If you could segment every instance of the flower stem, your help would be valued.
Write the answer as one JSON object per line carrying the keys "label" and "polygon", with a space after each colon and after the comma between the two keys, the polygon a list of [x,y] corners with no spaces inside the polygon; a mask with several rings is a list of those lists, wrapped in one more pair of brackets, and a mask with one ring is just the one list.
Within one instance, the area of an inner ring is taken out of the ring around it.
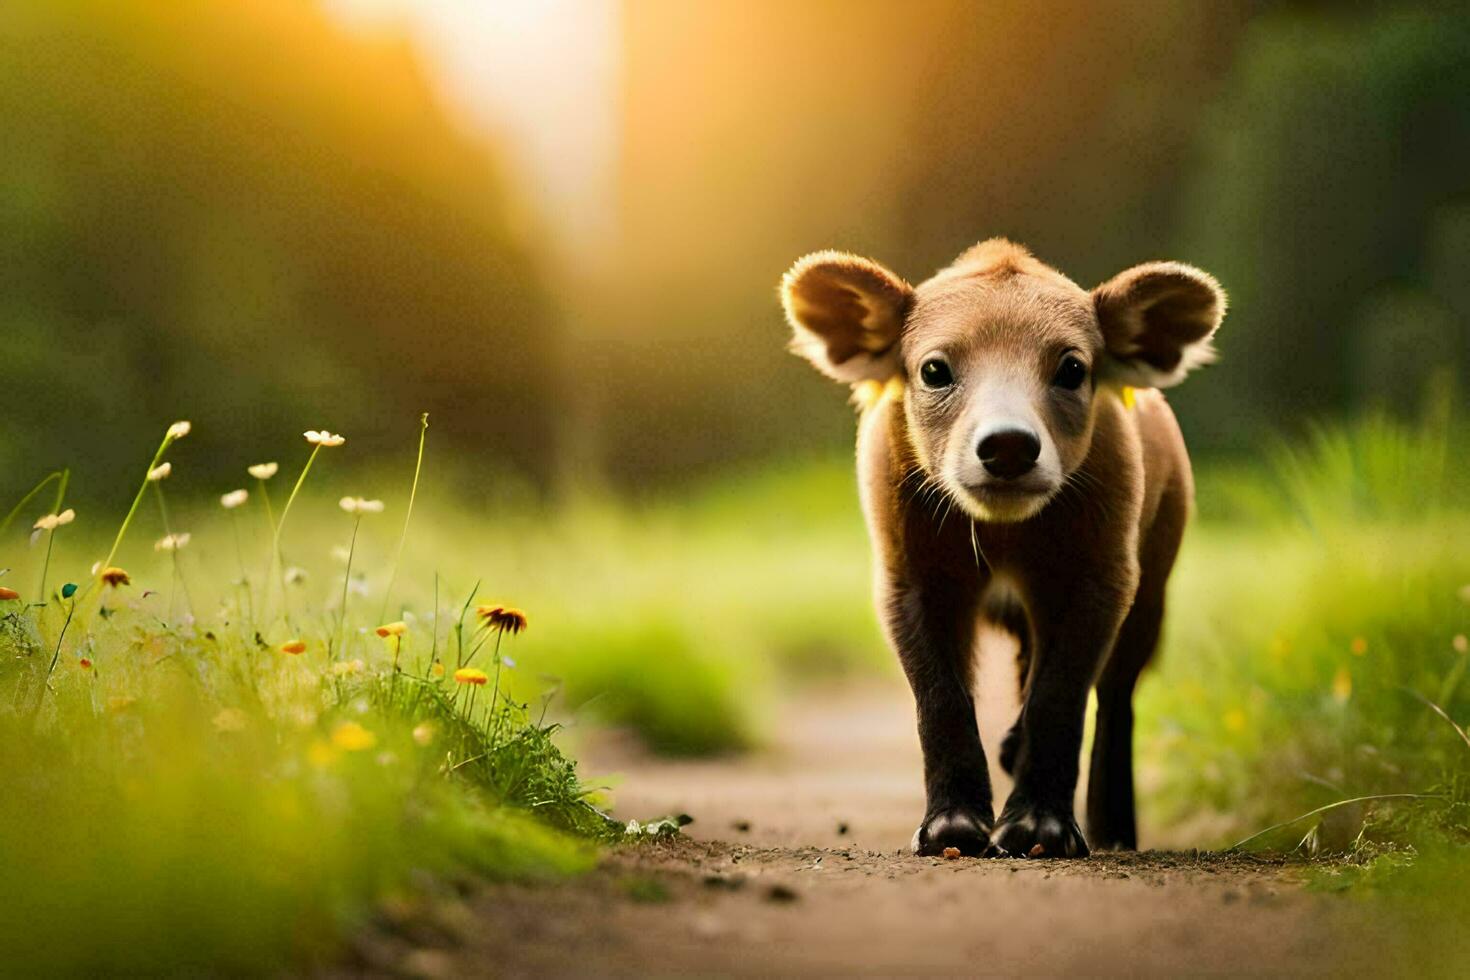
{"label": "flower stem", "polygon": [[102,563],[95,581],[100,581],[100,573],[112,564],[133,518],[146,492],[150,482],[147,475],[157,466],[173,439],[172,434],[166,434],[145,472],[145,476],[117,534],[107,557]]}
{"label": "flower stem", "polygon": [[179,554],[180,548],[178,540],[172,529],[161,481],[154,481],[154,486],[166,537],[173,540],[170,550],[172,569],[168,612],[169,620],[173,618],[174,597],[173,590],[176,583],[181,587],[185,597],[188,614],[192,616],[192,600],[182,573]]}
{"label": "flower stem", "polygon": [[253,631],[254,627],[253,606],[253,590],[246,569],[246,564],[243,553],[243,547],[240,530],[240,520],[237,511],[231,511],[231,520],[237,552],[237,556],[241,577],[241,583],[245,593],[247,625]]}
{"label": "flower stem", "polygon": [[[38,603],[47,604],[46,586],[55,537],[58,528],[53,528],[48,531],[47,548],[43,564],[39,588]],[[63,469],[60,473],[58,492],[50,514],[56,515],[61,513],[62,506],[69,479],[69,470]]]}
{"label": "flower stem", "polygon": [[428,413],[423,413],[420,420],[421,426],[417,457],[410,497],[399,541],[396,550],[379,620],[386,621],[392,593],[395,584],[412,514],[421,472],[428,424]]}
{"label": "flower stem", "polygon": [[70,470],[63,469],[52,473],[45,477],[20,500],[0,523],[0,534],[4,533],[14,519],[34,497],[38,494],[53,480],[63,480],[63,488]]}
{"label": "flower stem", "polygon": [[49,665],[45,680],[48,681],[57,664],[64,637],[75,612],[76,606],[76,602],[74,598],[69,610],[67,618],[59,635],[53,658]]}
{"label": "flower stem", "polygon": [[328,647],[328,657],[329,663],[335,659],[335,655],[340,654],[341,647],[344,642],[345,621],[347,616],[347,605],[353,557],[355,553],[355,543],[362,517],[358,512],[354,521],[352,535],[350,541],[342,592],[340,612],[336,644]]}
{"label": "flower stem", "polygon": [[274,566],[271,577],[273,581],[275,568],[279,568],[281,573],[283,609],[289,627],[289,598],[284,577],[285,571],[280,551],[281,533],[290,510],[321,447],[321,443],[314,443],[313,448],[286,502],[279,519],[274,522],[274,530],[272,544],[272,559]]}

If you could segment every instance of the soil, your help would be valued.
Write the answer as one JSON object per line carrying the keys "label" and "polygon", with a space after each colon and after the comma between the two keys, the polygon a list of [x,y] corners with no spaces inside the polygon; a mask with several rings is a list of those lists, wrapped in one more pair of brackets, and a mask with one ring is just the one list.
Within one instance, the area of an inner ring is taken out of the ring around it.
{"label": "soil", "polygon": [[[1385,931],[1372,922],[1364,903],[1303,888],[1303,866],[1280,859],[1175,849],[1095,855],[1083,860],[917,858],[906,850],[922,807],[919,761],[907,691],[897,684],[809,696],[779,714],[772,743],[758,753],[723,759],[681,762],[650,758],[616,736],[587,737],[578,749],[587,772],[618,772],[616,814],[643,818],[685,811],[696,819],[678,839],[615,849],[591,876],[542,886],[470,884],[422,905],[389,912],[356,945],[347,971],[422,976],[911,974],[1126,976],[1358,974],[1396,972],[1383,954]],[[981,704],[985,744],[994,745],[1010,719],[1010,705]],[[1143,828],[1146,846],[1180,844]]]}

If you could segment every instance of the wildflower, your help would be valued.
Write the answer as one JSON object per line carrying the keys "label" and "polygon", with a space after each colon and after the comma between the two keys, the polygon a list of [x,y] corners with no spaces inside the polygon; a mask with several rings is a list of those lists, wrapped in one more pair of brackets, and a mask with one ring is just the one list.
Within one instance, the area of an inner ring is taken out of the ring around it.
{"label": "wildflower", "polygon": [[1352,679],[1350,671],[1345,666],[1339,668],[1334,676],[1332,683],[1332,695],[1335,701],[1340,704],[1345,704],[1351,696],[1352,690]]}
{"label": "wildflower", "polygon": [[131,584],[130,576],[124,569],[114,566],[110,566],[103,569],[100,573],[100,580],[106,585],[115,588]]}
{"label": "wildflower", "polygon": [[369,594],[369,588],[365,578],[362,574],[358,573],[351,576],[348,585],[349,591],[354,595],[365,597]]}
{"label": "wildflower", "polygon": [[277,473],[279,468],[278,463],[274,462],[266,462],[268,463],[255,464],[248,467],[248,472],[250,476],[262,481],[270,479]]}
{"label": "wildflower", "polygon": [[323,447],[334,447],[342,445],[346,440],[343,436],[324,430],[308,430],[303,435],[309,443]]}
{"label": "wildflower", "polygon": [[231,491],[221,496],[220,501],[222,507],[228,510],[232,510],[244,504],[248,498],[248,491],[242,488]]}
{"label": "wildflower", "polygon": [[331,554],[334,560],[344,565],[348,563],[352,556],[351,549],[341,545],[332,547]]}
{"label": "wildflower", "polygon": [[453,676],[456,683],[483,686],[488,682],[488,676],[485,672],[475,668],[464,667],[456,670]]}
{"label": "wildflower", "polygon": [[364,661],[360,659],[356,659],[349,661],[341,661],[337,662],[332,665],[332,671],[335,676],[345,676],[354,675],[362,672],[365,666]]}
{"label": "wildflower", "polygon": [[188,421],[179,421],[172,424],[167,431],[166,438],[172,441],[183,438],[189,434],[191,430],[191,423]]}
{"label": "wildflower", "polygon": [[283,573],[285,581],[289,584],[299,584],[305,581],[307,577],[307,572],[302,568],[295,566],[289,566]]}
{"label": "wildflower", "polygon": [[380,625],[375,631],[378,636],[384,638],[391,637],[400,637],[406,633],[408,628],[406,623],[402,621],[396,621],[391,623]]}
{"label": "wildflower", "polygon": [[357,515],[372,513],[380,513],[385,509],[382,500],[370,500],[359,497],[344,497],[338,502],[341,509],[347,513]]}
{"label": "wildflower", "polygon": [[89,658],[81,657],[78,662],[80,668],[84,670],[90,670],[92,666],[92,662]]}
{"label": "wildflower", "polygon": [[445,672],[445,668],[443,663],[437,660],[433,663],[431,671],[434,677],[438,678],[442,678]]}
{"label": "wildflower", "polygon": [[279,649],[283,653],[293,655],[298,655],[304,653],[307,645],[302,639],[293,639],[280,645]]}
{"label": "wildflower", "polygon": [[496,606],[492,607],[482,607],[476,611],[490,628],[514,635],[527,628],[527,619],[524,613],[518,609],[510,607]]}
{"label": "wildflower", "polygon": [[147,481],[152,482],[158,482],[168,477],[172,472],[171,462],[165,461],[165,462],[149,470],[146,477]]}
{"label": "wildflower", "polygon": [[1238,708],[1233,708],[1225,712],[1222,719],[1227,730],[1233,733],[1239,733],[1244,731],[1249,723],[1246,713]]}
{"label": "wildflower", "polygon": [[215,729],[220,732],[238,732],[244,730],[247,725],[248,717],[241,709],[234,707],[229,707],[221,710],[213,717],[212,722]]}
{"label": "wildflower", "polygon": [[360,751],[372,748],[378,742],[375,734],[355,721],[345,721],[338,724],[331,733],[331,741],[334,746],[345,751]]}
{"label": "wildflower", "polygon": [[427,746],[432,742],[435,734],[434,726],[429,722],[422,722],[412,730],[412,737],[416,744],[420,746]]}
{"label": "wildflower", "polygon": [[154,551],[174,552],[183,549],[189,542],[192,536],[188,532],[168,534],[154,543]]}
{"label": "wildflower", "polygon": [[312,742],[307,751],[308,762],[315,768],[325,768],[335,761],[339,753],[332,745],[320,738]]}
{"label": "wildflower", "polygon": [[1452,647],[1457,653],[1464,654],[1470,651],[1470,641],[1465,634],[1456,634],[1452,639],[1451,643]]}
{"label": "wildflower", "polygon": [[20,594],[14,590],[6,587],[0,586],[0,601],[12,601],[20,598]]}
{"label": "wildflower", "polygon": [[38,519],[33,526],[34,530],[52,531],[61,526],[71,523],[75,517],[75,512],[70,508],[58,514],[48,514]]}
{"label": "wildflower", "polygon": [[1368,641],[1363,636],[1355,636],[1350,643],[1350,649],[1353,654],[1357,656],[1362,656],[1366,654],[1368,647]]}
{"label": "wildflower", "polygon": [[513,669],[517,666],[515,660],[507,656],[503,656],[500,661],[508,668]]}

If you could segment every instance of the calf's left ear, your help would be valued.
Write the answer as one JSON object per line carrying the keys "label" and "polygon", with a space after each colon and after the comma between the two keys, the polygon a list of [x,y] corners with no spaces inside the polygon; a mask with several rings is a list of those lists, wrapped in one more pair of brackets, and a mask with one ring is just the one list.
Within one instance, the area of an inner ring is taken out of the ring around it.
{"label": "calf's left ear", "polygon": [[1214,360],[1215,352],[1211,340],[1226,312],[1226,295],[1214,277],[1192,266],[1175,262],[1150,262],[1130,268],[1095,288],[1091,293],[1108,354],[1099,378],[1106,383],[1143,387],[1163,388],[1179,383],[1191,369]]}

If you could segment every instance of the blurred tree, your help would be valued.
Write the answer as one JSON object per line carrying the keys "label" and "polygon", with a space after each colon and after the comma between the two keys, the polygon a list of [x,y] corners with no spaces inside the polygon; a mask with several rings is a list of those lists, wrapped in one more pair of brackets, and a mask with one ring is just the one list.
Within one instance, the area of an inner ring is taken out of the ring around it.
{"label": "blurred tree", "polygon": [[192,454],[226,481],[242,479],[245,463],[285,454],[303,428],[329,426],[370,450],[377,444],[410,453],[419,410],[434,412],[437,435],[532,471],[547,471],[552,409],[538,380],[553,373],[540,265],[526,241],[529,230],[486,148],[468,139],[446,118],[407,44],[346,36],[314,6],[290,0],[110,3],[105,0],[9,0],[0,14],[0,328],[5,400],[0,472],[11,489],[60,464],[80,468],[79,488],[117,487],[120,468],[136,469],[172,419],[189,416],[197,423]]}
{"label": "blurred tree", "polygon": [[1470,364],[1470,93],[1470,17],[1462,5],[1426,4],[1307,5],[1276,9],[1249,25],[1222,97],[1206,116],[1185,188],[1174,251],[1215,272],[1231,291],[1232,311],[1221,339],[1224,361],[1187,386],[1188,421],[1201,445],[1246,448],[1262,426],[1347,410],[1370,399],[1416,407],[1425,384],[1437,372],[1465,376]]}

